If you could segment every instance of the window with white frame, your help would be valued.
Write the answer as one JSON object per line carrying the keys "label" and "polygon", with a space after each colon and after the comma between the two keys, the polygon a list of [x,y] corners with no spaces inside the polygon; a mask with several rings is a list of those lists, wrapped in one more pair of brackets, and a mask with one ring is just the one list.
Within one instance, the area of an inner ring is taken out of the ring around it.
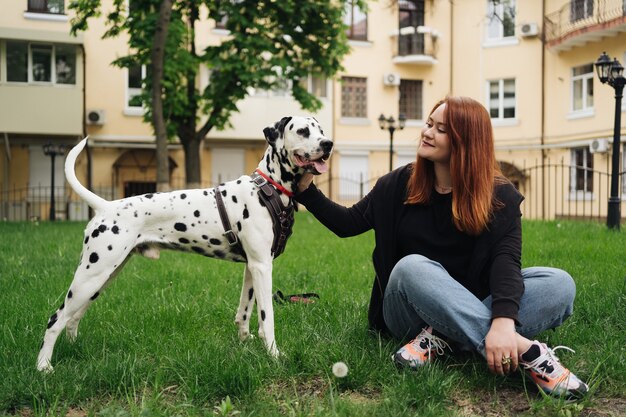
{"label": "window with white frame", "polygon": [[328,98],[328,93],[327,78],[319,76],[309,75],[309,76],[300,80],[300,85],[304,88],[310,93],[314,95],[318,98]]}
{"label": "window with white frame", "polygon": [[516,23],[515,16],[515,0],[487,0],[488,12],[487,40],[497,40],[509,37],[513,37],[515,34],[515,27]]}
{"label": "window with white frame", "polygon": [[588,147],[581,147],[579,148],[572,148],[571,153],[570,178],[570,192],[573,198],[577,198],[584,197],[593,192],[593,156]]}
{"label": "window with white frame", "polygon": [[76,46],[38,43],[32,43],[24,41],[10,41],[6,40],[6,73],[8,82],[37,83],[62,84],[71,85],[76,84]]}
{"label": "window with white frame", "polygon": [[145,79],[147,70],[145,65],[135,65],[127,68],[127,75],[126,106],[131,109],[142,109],[142,104],[141,97],[143,80]]}
{"label": "window with white frame", "polygon": [[28,0],[27,12],[39,13],[62,14],[64,13],[64,0]]}
{"label": "window with white frame", "polygon": [[489,112],[492,119],[496,120],[515,119],[516,115],[516,94],[515,79],[500,79],[498,80],[492,80],[488,82],[488,94]]}
{"label": "window with white frame", "polygon": [[342,78],[341,91],[341,117],[358,118],[367,118],[367,78],[361,77],[351,77],[343,76]]}
{"label": "window with white frame", "polygon": [[593,63],[572,68],[572,112],[581,112],[588,111],[593,109],[593,84],[594,72]]}
{"label": "window with white frame", "polygon": [[347,27],[346,30],[346,34],[349,39],[358,40],[367,40],[367,13],[360,9],[354,0],[346,1],[344,17],[344,23]]}

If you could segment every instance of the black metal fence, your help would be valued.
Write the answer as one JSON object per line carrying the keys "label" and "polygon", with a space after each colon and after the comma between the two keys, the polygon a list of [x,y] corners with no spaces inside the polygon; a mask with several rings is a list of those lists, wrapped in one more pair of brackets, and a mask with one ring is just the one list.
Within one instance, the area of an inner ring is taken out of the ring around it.
{"label": "black metal fence", "polygon": [[[610,191],[610,173],[579,166],[566,164],[562,161],[553,162],[547,159],[545,165],[537,162],[522,166],[510,179],[525,197],[522,207],[524,218],[550,220],[563,218],[590,221],[605,221]],[[0,219],[5,221],[46,220],[50,219],[50,210],[52,197],[49,186],[0,190]],[[340,204],[349,205],[361,199],[374,185],[381,175],[366,176],[361,173],[350,176],[327,177],[318,182],[318,186]],[[66,185],[54,187],[55,216],[57,220],[72,220],[83,221],[89,219],[89,207]],[[105,187],[94,187],[94,192],[106,199],[111,200],[123,197],[126,190],[117,190],[109,186]],[[626,172],[621,172],[620,196],[626,195]],[[176,190],[185,188],[182,182],[174,181]],[[626,213],[626,208],[622,202],[622,219]],[[207,183],[207,187],[213,186]]]}

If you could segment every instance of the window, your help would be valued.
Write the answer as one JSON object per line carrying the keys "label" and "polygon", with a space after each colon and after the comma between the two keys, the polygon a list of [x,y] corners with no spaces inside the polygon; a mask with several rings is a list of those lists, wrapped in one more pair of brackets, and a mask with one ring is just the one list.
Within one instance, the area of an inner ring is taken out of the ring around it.
{"label": "window", "polygon": [[346,33],[349,39],[358,40],[367,40],[367,14],[358,7],[353,0],[346,2],[345,8],[344,23],[346,26],[347,24]]}
{"label": "window", "polygon": [[424,34],[418,33],[412,33],[403,35],[401,30],[406,27],[415,28],[424,25],[424,0],[401,0],[399,3],[399,24],[400,34],[398,38],[399,43],[398,48],[400,56],[413,55],[420,55],[424,54]]}
{"label": "window", "polygon": [[324,77],[310,75],[306,78],[302,78],[300,81],[300,85],[304,88],[310,93],[314,95],[319,98],[328,98],[327,83],[327,79]]}
{"label": "window", "polygon": [[310,92],[319,98],[328,98],[327,89],[327,80],[325,77],[311,76],[311,88]]}
{"label": "window", "polygon": [[43,13],[60,14],[64,14],[64,0],[28,0],[28,12]]}
{"label": "window", "polygon": [[360,77],[342,77],[341,98],[341,113],[342,117],[367,118],[367,79]]}
{"label": "window", "polygon": [[126,102],[128,108],[141,108],[142,106],[141,96],[143,79],[146,77],[146,65],[136,65],[129,68],[127,74],[128,74],[127,83],[127,104]]}
{"label": "window", "polygon": [[511,37],[515,35],[515,0],[488,0],[488,17],[489,19],[487,31],[487,40],[497,40],[507,37]]}
{"label": "window", "polygon": [[59,46],[56,48],[55,59],[55,63],[56,79],[58,84],[76,84],[76,55],[74,47],[63,46]]}
{"label": "window", "polygon": [[422,80],[406,80],[402,79],[400,85],[400,94],[399,113],[405,115],[407,119],[422,120],[423,115],[422,108],[423,99],[422,98],[423,84]]}
{"label": "window", "polygon": [[32,68],[32,80],[36,82],[52,82],[52,46],[46,45],[41,45],[33,44],[31,46]]}
{"label": "window", "polygon": [[7,81],[12,82],[28,82],[28,42],[21,42],[7,41],[6,44],[7,68]]}
{"label": "window", "polygon": [[7,82],[28,82],[76,85],[76,48],[72,46],[30,43],[21,41],[6,41]]}
{"label": "window", "polygon": [[516,104],[515,79],[502,79],[498,80],[489,81],[489,111],[492,119],[514,119],[516,116]]}
{"label": "window", "polygon": [[577,21],[594,16],[593,15],[594,0],[572,0],[570,3],[570,19],[572,23]]}
{"label": "window", "polygon": [[593,64],[589,64],[577,67],[572,69],[572,111],[576,112],[589,110],[593,109],[593,83],[594,71]]}
{"label": "window", "polygon": [[572,148],[572,162],[570,170],[570,189],[571,193],[578,197],[578,195],[584,196],[584,194],[593,192],[593,157],[590,152],[588,147]]}

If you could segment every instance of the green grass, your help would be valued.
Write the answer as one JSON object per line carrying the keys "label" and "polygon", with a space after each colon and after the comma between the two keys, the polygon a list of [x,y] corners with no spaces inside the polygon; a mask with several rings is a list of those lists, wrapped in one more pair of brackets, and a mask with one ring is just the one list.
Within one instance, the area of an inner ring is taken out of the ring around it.
{"label": "green grass", "polygon": [[[259,338],[240,343],[233,320],[238,303],[243,266],[182,253],[164,252],[158,262],[135,256],[82,319],[77,342],[70,344],[63,333],[58,340],[53,358],[54,372],[48,376],[35,371],[36,357],[48,318],[63,301],[81,250],[83,223],[0,223],[0,415],[195,416],[216,415],[273,416],[371,416],[594,415],[621,415],[626,412],[626,290],[626,233],[608,231],[604,225],[568,222],[524,222],[524,266],[543,265],[565,268],[575,277],[578,289],[574,315],[559,329],[539,335],[551,345],[568,345],[577,353],[561,353],[561,360],[592,385],[593,394],[578,405],[544,398],[518,374],[507,378],[490,375],[479,356],[452,356],[416,372],[397,371],[388,358],[398,348],[396,341],[383,339],[367,330],[367,308],[373,275],[371,260],[373,234],[340,240],[316,222],[309,213],[300,213],[285,253],[274,264],[274,288],[286,293],[317,292],[322,298],[316,303],[275,306],[277,343],[284,356],[276,362],[267,356]],[[345,379],[335,379],[330,369],[336,361],[344,361],[351,371]],[[250,330],[256,331],[256,314]]]}

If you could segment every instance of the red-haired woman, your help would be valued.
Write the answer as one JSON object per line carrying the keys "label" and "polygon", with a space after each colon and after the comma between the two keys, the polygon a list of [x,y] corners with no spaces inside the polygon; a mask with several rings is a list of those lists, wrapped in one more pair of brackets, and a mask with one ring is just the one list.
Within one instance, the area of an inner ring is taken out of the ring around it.
{"label": "red-haired woman", "polygon": [[496,161],[490,116],[480,103],[468,97],[449,97],[435,104],[422,130],[416,161],[381,177],[371,191],[361,200],[348,209],[327,199],[311,182],[313,177],[308,174],[301,180],[296,198],[327,227],[341,237],[353,236],[374,228],[376,245],[372,256],[376,275],[372,291],[368,316],[371,328],[387,332],[407,343],[392,358],[398,365],[416,368],[443,354],[450,342],[462,349],[475,350],[485,357],[490,370],[502,376],[523,367],[542,390],[557,396],[578,397],[587,393],[588,386],[562,365],[551,348],[531,338],[542,331],[559,326],[572,313],[575,288],[573,278],[563,270],[545,267],[521,268],[521,195],[501,174]]}

